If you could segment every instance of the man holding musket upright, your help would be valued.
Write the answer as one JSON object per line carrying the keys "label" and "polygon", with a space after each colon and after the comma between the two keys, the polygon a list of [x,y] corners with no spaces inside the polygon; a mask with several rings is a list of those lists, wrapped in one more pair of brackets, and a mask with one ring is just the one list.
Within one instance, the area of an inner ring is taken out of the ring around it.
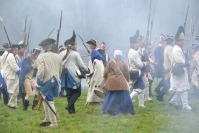
{"label": "man holding musket upright", "polygon": [[190,89],[188,78],[187,66],[189,65],[187,61],[185,60],[185,56],[183,52],[182,48],[184,44],[185,35],[184,32],[184,28],[181,26],[180,26],[175,36],[176,45],[173,47],[172,54],[172,70],[170,82],[170,89],[174,91],[175,91],[175,93],[169,103],[170,105],[176,107],[174,108],[179,108],[179,106],[178,101],[180,100],[182,104],[183,109],[188,110],[188,111],[192,109],[189,105],[188,102],[188,94],[187,90]]}

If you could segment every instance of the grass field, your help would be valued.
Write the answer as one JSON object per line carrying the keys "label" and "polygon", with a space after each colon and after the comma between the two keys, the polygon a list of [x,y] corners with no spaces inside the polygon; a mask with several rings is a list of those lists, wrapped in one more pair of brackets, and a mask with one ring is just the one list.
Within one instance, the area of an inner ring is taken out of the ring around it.
{"label": "grass field", "polygon": [[86,93],[86,89],[82,91],[82,95],[79,99],[76,104],[76,111],[77,113],[73,115],[69,115],[65,108],[66,102],[66,98],[55,98],[55,104],[58,115],[58,127],[53,128],[49,127],[40,127],[39,124],[44,118],[43,106],[41,111],[33,111],[29,108],[29,112],[22,112],[22,102],[20,98],[19,103],[19,108],[15,110],[11,110],[4,105],[2,99],[0,101],[0,132],[5,133],[14,133],[12,132],[21,133],[28,133],[32,132],[35,133],[40,132],[73,133],[110,133],[115,133],[119,132],[124,133],[183,133],[199,133],[199,112],[198,110],[199,100],[195,99],[190,95],[190,100],[191,106],[195,108],[195,111],[189,112],[182,110],[176,110],[168,105],[169,94],[166,98],[164,102],[158,102],[153,96],[153,102],[145,102],[146,108],[138,108],[137,101],[134,104],[136,114],[133,118],[131,115],[119,115],[115,116],[103,115],[101,113],[101,105],[95,105],[85,106]]}

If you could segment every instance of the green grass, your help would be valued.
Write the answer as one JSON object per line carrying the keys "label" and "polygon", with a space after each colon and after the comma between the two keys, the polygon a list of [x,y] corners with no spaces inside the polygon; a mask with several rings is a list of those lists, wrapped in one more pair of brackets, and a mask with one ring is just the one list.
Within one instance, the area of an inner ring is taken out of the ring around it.
{"label": "green grass", "polygon": [[22,102],[20,98],[19,103],[19,108],[15,110],[11,110],[4,105],[2,100],[0,100],[0,132],[5,133],[10,133],[14,132],[19,133],[24,133],[35,132],[33,133],[42,132],[49,132],[64,133],[62,132],[71,133],[99,133],[103,132],[110,133],[115,133],[119,132],[126,133],[181,133],[195,133],[199,132],[199,117],[198,104],[199,100],[190,97],[190,103],[195,107],[197,111],[188,112],[183,110],[176,110],[168,105],[168,101],[169,95],[166,97],[165,102],[157,102],[153,96],[154,102],[145,102],[146,108],[138,108],[137,100],[134,104],[136,114],[133,118],[131,115],[119,115],[115,116],[103,115],[101,113],[101,105],[95,105],[85,106],[86,90],[84,90],[81,97],[79,99],[76,104],[76,114],[70,115],[65,109],[66,102],[66,98],[55,98],[55,104],[58,116],[58,127],[53,128],[49,127],[40,127],[39,124],[44,118],[43,106],[41,111],[32,111],[29,106],[29,112],[22,112]]}

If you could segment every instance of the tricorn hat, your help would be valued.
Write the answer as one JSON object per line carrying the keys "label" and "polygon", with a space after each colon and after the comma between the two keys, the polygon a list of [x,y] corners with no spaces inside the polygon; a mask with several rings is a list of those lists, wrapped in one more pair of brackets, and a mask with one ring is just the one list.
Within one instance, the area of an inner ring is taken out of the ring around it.
{"label": "tricorn hat", "polygon": [[140,33],[139,30],[137,30],[134,36],[130,37],[130,44],[134,44],[139,42],[140,37]]}
{"label": "tricorn hat", "polygon": [[21,48],[22,47],[18,44],[12,44],[11,48],[12,47],[14,49],[20,50]]}
{"label": "tricorn hat", "polygon": [[50,38],[42,40],[39,44],[39,46],[44,46],[48,45],[55,44],[56,40],[52,39],[53,38]]}
{"label": "tricorn hat", "polygon": [[180,26],[178,29],[178,30],[175,36],[175,41],[184,40],[185,39],[185,35],[183,26]]}
{"label": "tricorn hat", "polygon": [[165,37],[164,41],[169,44],[173,42],[174,41],[174,37],[173,36],[169,36],[169,35]]}
{"label": "tricorn hat", "polygon": [[4,45],[3,43],[3,47],[7,49],[7,48],[11,48],[12,43],[11,46],[9,43],[5,43]]}
{"label": "tricorn hat", "polygon": [[95,40],[91,39],[85,43],[87,43],[87,44],[96,46],[97,45]]}
{"label": "tricorn hat", "polygon": [[64,45],[67,46],[75,45],[76,39],[76,35],[74,30],[73,33],[72,37],[64,42]]}

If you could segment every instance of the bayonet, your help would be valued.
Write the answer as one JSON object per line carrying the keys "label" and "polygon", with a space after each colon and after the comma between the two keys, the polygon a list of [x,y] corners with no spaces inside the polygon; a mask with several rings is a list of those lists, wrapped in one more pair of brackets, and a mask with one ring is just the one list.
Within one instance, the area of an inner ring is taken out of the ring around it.
{"label": "bayonet", "polygon": [[62,22],[62,10],[61,10],[60,23],[59,28],[57,34],[57,50],[58,52],[59,43],[59,39],[60,33]]}
{"label": "bayonet", "polygon": [[54,29],[51,29],[53,30],[49,33],[48,37],[49,39],[49,36],[53,33]]}
{"label": "bayonet", "polygon": [[81,40],[83,45],[86,49],[88,53],[89,55],[90,53],[90,51],[89,50],[85,44],[81,36],[78,34],[78,35]]}

